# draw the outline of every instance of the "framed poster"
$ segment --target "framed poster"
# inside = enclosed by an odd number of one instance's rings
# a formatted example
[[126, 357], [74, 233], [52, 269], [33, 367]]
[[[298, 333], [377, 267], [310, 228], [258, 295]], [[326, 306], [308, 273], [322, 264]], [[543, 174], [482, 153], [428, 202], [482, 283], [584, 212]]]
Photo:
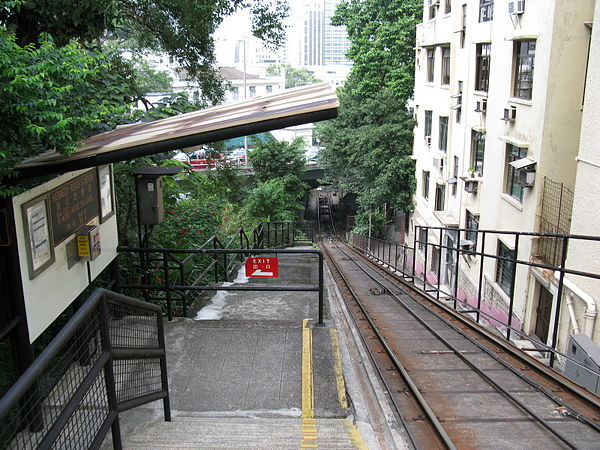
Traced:
[[110, 165], [98, 167], [98, 178], [100, 210], [100, 223], [103, 223], [114, 214], [114, 199], [113, 188], [112, 171]]
[[48, 194], [49, 202], [50, 221], [54, 246], [58, 245], [91, 220], [99, 216], [99, 191], [98, 174], [97, 169], [93, 169], [76, 177], [54, 189]]
[[34, 279], [38, 275], [54, 262], [54, 246], [52, 240], [48, 196], [44, 195], [22, 205], [22, 210], [24, 230], [26, 241], [26, 247], [30, 279]]

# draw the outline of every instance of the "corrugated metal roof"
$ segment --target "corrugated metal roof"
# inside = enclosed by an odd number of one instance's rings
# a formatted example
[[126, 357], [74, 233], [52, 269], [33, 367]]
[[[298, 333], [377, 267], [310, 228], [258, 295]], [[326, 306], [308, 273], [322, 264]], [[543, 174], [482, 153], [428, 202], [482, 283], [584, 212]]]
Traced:
[[339, 103], [333, 87], [327, 82], [281, 91], [283, 92], [201, 110], [151, 122], [128, 125], [86, 139], [71, 156], [63, 156], [56, 152], [52, 152], [27, 159], [18, 168], [24, 177], [30, 177], [76, 170], [201, 144], [317, 121], [336, 117]]

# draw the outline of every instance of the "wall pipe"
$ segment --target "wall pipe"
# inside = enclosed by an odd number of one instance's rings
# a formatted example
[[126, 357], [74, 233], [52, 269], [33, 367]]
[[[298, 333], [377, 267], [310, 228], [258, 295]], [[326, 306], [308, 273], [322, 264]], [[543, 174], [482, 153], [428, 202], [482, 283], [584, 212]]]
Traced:
[[[565, 277], [564, 282], [565, 287], [570, 291], [567, 295], [567, 305], [571, 304], [569, 311], [572, 323], [574, 324], [574, 330], [577, 334], [578, 331], [575, 331], [575, 327], [579, 328], [576, 319], [574, 309], [571, 314], [572, 304], [572, 298], [576, 297], [583, 301], [586, 305], [586, 309], [584, 313], [584, 318], [583, 331], [587, 336], [591, 338], [594, 330], [597, 313], [597, 308], [595, 300], [581, 289], [574, 283]], [[557, 270], [554, 277], [559, 278], [560, 274]]]

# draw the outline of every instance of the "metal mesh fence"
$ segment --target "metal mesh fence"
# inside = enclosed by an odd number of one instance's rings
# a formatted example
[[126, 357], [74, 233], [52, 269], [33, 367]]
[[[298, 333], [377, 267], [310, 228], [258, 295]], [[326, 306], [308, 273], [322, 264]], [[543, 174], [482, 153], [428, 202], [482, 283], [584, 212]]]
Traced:
[[[132, 299], [99, 289], [77, 312], [6, 395], [10, 400], [0, 407], [0, 449], [35, 449], [39, 448], [82, 449], [97, 446], [116, 417], [121, 402], [138, 399], [137, 404], [145, 402], [144, 396], [158, 393], [165, 401], [165, 418], [170, 417], [166, 384], [164, 345], [160, 310]], [[116, 361], [111, 364], [111, 354]]]
[[109, 313], [109, 326], [110, 340], [113, 348], [149, 348], [156, 349], [160, 348], [157, 329], [157, 319], [155, 314], [123, 305], [113, 303], [109, 303], [108, 307]]
[[[0, 448], [37, 448], [65, 408], [81, 388], [86, 378], [102, 377], [94, 372], [94, 366], [101, 356], [103, 351], [100, 335], [100, 309], [96, 308], [93, 313], [80, 327], [59, 353], [51, 361], [21, 403], [20, 407], [15, 407], [11, 413], [3, 420], [0, 433]], [[99, 410], [94, 419], [86, 418], [86, 427], [92, 435], [97, 432], [106, 418], [106, 402], [98, 395], [89, 396], [88, 390], [86, 407], [90, 410]], [[81, 427], [75, 414], [70, 421], [72, 427]], [[103, 390], [105, 383], [100, 383]], [[77, 446], [71, 448], [86, 448]]]
[[162, 391], [160, 359], [132, 359], [130, 360], [124, 360], [114, 361], [113, 365], [115, 378], [117, 397], [118, 402], [124, 402], [148, 394]]
[[[569, 189], [565, 187], [563, 183], [557, 183], [546, 177], [544, 179], [544, 190], [542, 200], [541, 214], [539, 218], [539, 229], [540, 233], [568, 234], [571, 226], [571, 221], [573, 201], [573, 192]], [[550, 264], [556, 266], [560, 265], [563, 248], [563, 242], [562, 238], [556, 237], [540, 237], [537, 241], [537, 256], [541, 258]]]

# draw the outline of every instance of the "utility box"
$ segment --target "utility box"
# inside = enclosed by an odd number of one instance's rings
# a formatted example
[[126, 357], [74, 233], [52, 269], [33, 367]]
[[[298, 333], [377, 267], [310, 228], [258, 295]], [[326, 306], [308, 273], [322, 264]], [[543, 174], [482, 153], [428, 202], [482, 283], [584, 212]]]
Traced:
[[[596, 394], [600, 395], [600, 349], [586, 334], [569, 334], [567, 354], [570, 359], [566, 360], [564, 375]], [[573, 361], [577, 361], [578, 365]]]
[[98, 226], [85, 226], [76, 233], [77, 248], [79, 259], [86, 261], [94, 261], [101, 253], [100, 231]]
[[142, 176], [137, 179], [137, 200], [140, 225], [156, 225], [162, 223], [164, 218], [163, 194], [162, 185], [162, 178], [154, 176]]
[[163, 222], [164, 214], [162, 180], [161, 176], [174, 176], [183, 168], [180, 166], [150, 166], [137, 169], [134, 173], [136, 180], [136, 188], [138, 217], [139, 225], [157, 225]]

